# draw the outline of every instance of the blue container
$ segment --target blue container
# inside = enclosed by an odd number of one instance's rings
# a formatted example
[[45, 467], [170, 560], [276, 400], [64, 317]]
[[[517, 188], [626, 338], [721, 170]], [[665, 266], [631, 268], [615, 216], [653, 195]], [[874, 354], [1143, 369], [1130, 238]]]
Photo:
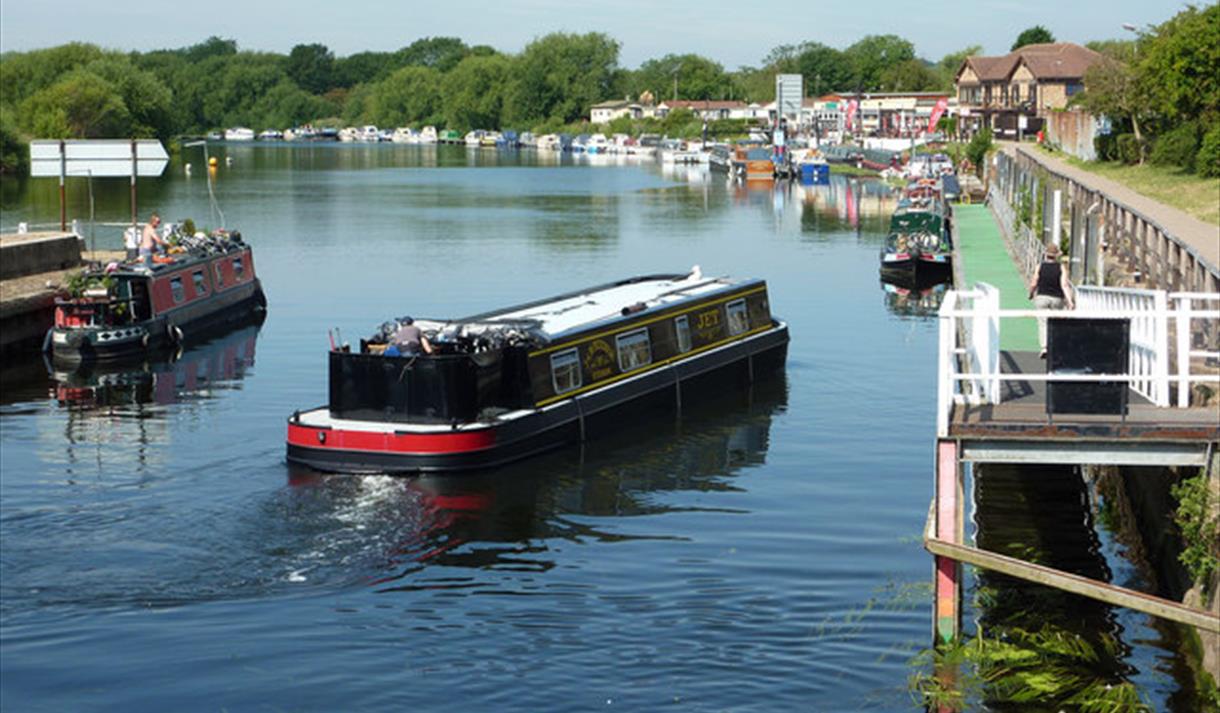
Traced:
[[818, 163], [804, 163], [800, 165], [800, 179], [803, 184], [810, 185], [829, 185], [829, 165]]

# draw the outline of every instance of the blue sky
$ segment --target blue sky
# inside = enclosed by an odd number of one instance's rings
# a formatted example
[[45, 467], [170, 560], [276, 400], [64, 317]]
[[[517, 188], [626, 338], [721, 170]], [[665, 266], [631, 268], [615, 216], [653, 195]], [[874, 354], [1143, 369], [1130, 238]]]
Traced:
[[1061, 40], [1078, 42], [1124, 36], [1123, 22], [1143, 26], [1163, 22], [1186, 5], [1172, 0], [958, 0], [954, 2], [879, 0], [826, 2], [822, 0], [670, 1], [618, 0], [612, 3], [584, 3], [567, 0], [505, 0], [499, 3], [369, 0], [354, 2], [211, 0], [188, 4], [154, 0], [0, 0], [0, 51], [25, 50], [80, 40], [110, 48], [147, 50], [185, 46], [214, 35], [237, 40], [241, 48], [286, 52], [297, 43], [322, 42], [340, 56], [363, 50], [394, 50], [424, 36], [458, 36], [470, 44], [487, 44], [506, 52], [517, 52], [533, 38], [554, 31], [605, 32], [621, 42], [620, 64], [634, 68], [645, 60], [673, 52], [695, 52], [709, 57], [732, 69], [744, 64], [755, 65], [775, 45], [810, 40], [841, 48], [868, 34], [896, 33], [915, 43], [918, 55], [933, 60], [971, 44], [981, 44], [989, 55], [1006, 52], [1021, 29], [1041, 23]]

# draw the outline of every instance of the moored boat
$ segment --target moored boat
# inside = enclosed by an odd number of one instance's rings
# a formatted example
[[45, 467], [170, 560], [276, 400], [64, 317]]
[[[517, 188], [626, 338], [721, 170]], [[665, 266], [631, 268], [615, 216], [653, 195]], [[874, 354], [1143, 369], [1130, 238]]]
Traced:
[[224, 141], [253, 141], [255, 138], [255, 132], [251, 129], [244, 127], [237, 127], [228, 129], [224, 133]]
[[57, 300], [54, 326], [48, 331], [45, 347], [57, 363], [76, 363], [130, 358], [180, 346], [200, 338], [222, 325], [240, 322], [265, 309], [266, 301], [255, 268], [251, 249], [236, 231], [209, 237], [187, 237], [176, 253], [155, 258], [151, 269], [139, 263], [114, 263], [85, 270], [77, 280], [76, 294]]
[[421, 320], [416, 323], [432, 352], [400, 353], [393, 337], [409, 319], [388, 322], [355, 350], [341, 346], [329, 352], [329, 404], [292, 414], [287, 425], [287, 460], [325, 471], [397, 473], [458, 470], [493, 466], [596, 435], [597, 420], [656, 396], [680, 407], [683, 388], [725, 390], [785, 361], [788, 341], [788, 326], [772, 316], [765, 281], [704, 277], [697, 268], [688, 274], [637, 277], [458, 320]]
[[890, 230], [880, 253], [880, 267], [883, 278], [899, 280], [905, 284], [925, 283], [949, 279], [952, 273], [952, 236], [949, 204], [944, 200], [939, 179], [921, 179], [906, 188], [890, 221]]

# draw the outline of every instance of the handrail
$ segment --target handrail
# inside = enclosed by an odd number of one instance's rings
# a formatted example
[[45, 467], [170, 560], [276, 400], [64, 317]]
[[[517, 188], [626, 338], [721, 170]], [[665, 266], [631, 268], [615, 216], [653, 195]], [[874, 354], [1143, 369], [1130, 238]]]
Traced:
[[[1187, 407], [1192, 383], [1220, 383], [1220, 374], [1192, 373], [1192, 358], [1220, 359], [1220, 351], [1191, 348], [1191, 320], [1220, 320], [1220, 309], [1198, 309], [1195, 302], [1210, 303], [1220, 302], [1220, 294], [1175, 292], [1157, 290], [1086, 287], [1077, 288], [1082, 308], [1074, 310], [999, 309], [999, 291], [985, 283], [978, 283], [973, 290], [949, 290], [938, 312], [940, 336], [938, 359], [937, 433], [946, 438], [953, 404], [998, 404], [1002, 402], [1001, 382], [1122, 382], [1159, 407], [1171, 407], [1170, 386], [1177, 383], [1176, 407]], [[1119, 318], [1131, 320], [1128, 370], [1122, 374], [1002, 373], [999, 360], [1000, 320], [1016, 318], [1091, 319]], [[1177, 328], [1176, 373], [1170, 373], [1169, 324], [1172, 317]]]

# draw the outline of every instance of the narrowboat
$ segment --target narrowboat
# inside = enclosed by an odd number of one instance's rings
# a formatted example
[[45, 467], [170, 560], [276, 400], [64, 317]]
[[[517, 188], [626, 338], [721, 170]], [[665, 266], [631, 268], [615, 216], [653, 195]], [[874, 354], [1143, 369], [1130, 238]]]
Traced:
[[943, 199], [939, 179], [921, 179], [906, 188], [890, 221], [890, 230], [880, 253], [880, 267], [883, 278], [900, 281], [906, 284], [927, 284], [952, 278], [952, 236], [949, 204]]
[[735, 155], [731, 162], [733, 175], [739, 180], [748, 181], [773, 181], [775, 177], [776, 166], [772, 159], [772, 150], [761, 146], [738, 146], [735, 150]]
[[765, 280], [704, 277], [697, 267], [689, 273], [635, 277], [513, 307], [455, 320], [417, 320], [431, 352], [404, 355], [389, 347], [401, 322], [389, 321], [356, 348], [340, 344], [328, 353], [329, 389], [327, 405], [292, 414], [287, 423], [287, 460], [322, 471], [406, 473], [452, 471], [491, 467], [594, 436], [633, 406], [644, 407], [661, 399], [680, 408], [683, 389], [724, 391], [782, 366], [787, 354], [788, 327], [772, 315]]
[[57, 364], [125, 359], [181, 346], [226, 325], [239, 323], [265, 311], [266, 301], [256, 272], [251, 249], [236, 231], [213, 236], [188, 238], [168, 256], [156, 256], [151, 268], [135, 261], [88, 268], [76, 280], [75, 294], [56, 300], [54, 325], [48, 332], [43, 346]]

